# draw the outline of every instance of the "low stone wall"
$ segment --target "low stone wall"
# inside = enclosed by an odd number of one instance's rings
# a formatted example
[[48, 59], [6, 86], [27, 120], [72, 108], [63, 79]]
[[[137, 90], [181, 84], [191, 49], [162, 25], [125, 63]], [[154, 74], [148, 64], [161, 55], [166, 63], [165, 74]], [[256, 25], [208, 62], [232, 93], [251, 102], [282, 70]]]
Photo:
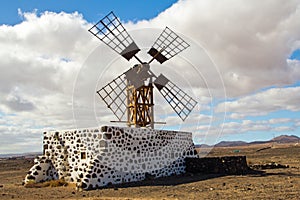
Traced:
[[289, 168], [289, 165], [283, 165], [278, 163], [272, 162], [270, 163], [262, 164], [258, 164], [250, 165], [250, 169], [251, 168], [255, 170], [271, 169], [285, 168]]
[[245, 174], [250, 171], [246, 161], [246, 156], [227, 156], [225, 157], [216, 157], [194, 158], [188, 158], [190, 157], [185, 158], [186, 172], [193, 173], [199, 173], [226, 174]]

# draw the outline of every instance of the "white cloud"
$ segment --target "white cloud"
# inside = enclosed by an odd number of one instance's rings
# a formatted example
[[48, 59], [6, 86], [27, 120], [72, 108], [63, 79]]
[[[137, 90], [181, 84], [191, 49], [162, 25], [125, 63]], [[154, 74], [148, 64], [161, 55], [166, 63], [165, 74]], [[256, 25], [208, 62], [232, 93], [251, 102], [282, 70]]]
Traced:
[[293, 127], [287, 126], [283, 126], [279, 127], [276, 127], [272, 130], [278, 132], [292, 131], [295, 129]]
[[269, 123], [271, 124], [286, 123], [293, 122], [293, 120], [288, 118], [277, 118], [273, 119], [269, 119]]
[[279, 110], [300, 111], [299, 103], [300, 95], [300, 87], [289, 87], [285, 88], [273, 88], [251, 95], [240, 98], [234, 101], [226, 102], [220, 104], [215, 108], [216, 112], [222, 111], [221, 108], [225, 106], [227, 112], [232, 112], [231, 118], [242, 118], [246, 116], [256, 116], [265, 115], [271, 112], [277, 111]]
[[[233, 97], [247, 94], [269, 86], [281, 86], [293, 83], [300, 78], [299, 62], [291, 63], [288, 59], [293, 50], [299, 48], [300, 32], [299, 25], [300, 27], [300, 5], [298, 0], [293, 0], [283, 3], [278, 0], [267, 0], [262, 2], [258, 0], [248, 1], [233, 1], [235, 0], [223, 1], [195, 0], [193, 1], [180, 1], [154, 19], [148, 22], [146, 21], [139, 22], [137, 26], [143, 27], [150, 26], [161, 27], [167, 25], [171, 27], [196, 41], [204, 46], [221, 71], [225, 84], [228, 96]], [[213, 76], [208, 77], [210, 80]]]
[[[256, 121], [248, 120], [243, 120], [239, 122], [226, 122], [222, 124], [211, 126], [205, 125], [201, 125], [198, 127], [194, 137], [199, 138], [207, 137], [211, 137], [214, 142], [212, 143], [214, 143], [221, 137], [231, 135], [237, 135], [237, 134], [241, 135], [246, 133], [265, 132], [275, 132], [283, 134], [286, 134], [286, 132], [292, 132], [296, 130], [299, 125], [299, 121], [298, 123], [297, 120], [291, 119], [279, 119], [273, 118], [275, 119], [265, 120]], [[293, 124], [290, 126], [284, 125], [281, 123], [286, 123], [289, 122]], [[219, 129], [220, 131], [220, 127], [222, 127], [222, 132], [220, 135]]]
[[296, 127], [300, 127], [300, 120], [296, 121], [294, 126]]
[[[5, 152], [9, 152], [28, 151], [40, 149], [40, 145], [36, 145], [38, 141], [40, 142], [42, 130], [49, 128], [54, 129], [69, 128], [73, 126], [72, 101], [73, 84], [77, 73], [87, 56], [98, 44], [87, 31], [91, 25], [84, 20], [81, 15], [75, 12], [70, 14], [62, 12], [58, 13], [46, 12], [38, 16], [36, 12], [30, 13], [24, 13], [19, 10], [19, 14], [23, 17], [24, 21], [13, 26], [3, 25], [0, 26], [0, 39], [1, 43], [0, 56], [0, 117], [3, 121], [0, 135], [3, 140], [12, 134], [18, 139], [16, 145], [9, 145], [0, 149], [0, 153]], [[29, 136], [35, 144], [25, 141]], [[26, 143], [29, 145], [22, 145], [22, 141]], [[14, 141], [6, 139], [8, 143]], [[16, 146], [15, 150], [10, 146]]]

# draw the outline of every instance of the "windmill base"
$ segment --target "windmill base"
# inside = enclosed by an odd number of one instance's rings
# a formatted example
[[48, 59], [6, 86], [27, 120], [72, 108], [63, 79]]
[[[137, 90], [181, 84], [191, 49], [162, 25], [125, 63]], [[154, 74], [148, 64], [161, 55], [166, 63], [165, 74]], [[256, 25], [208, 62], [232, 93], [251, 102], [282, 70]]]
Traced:
[[184, 173], [186, 168], [184, 162], [186, 157], [197, 157], [192, 138], [192, 133], [185, 132], [158, 130], [139, 128], [104, 126], [100, 128], [93, 128], [73, 130], [44, 132], [44, 155], [36, 158], [34, 165], [30, 170], [25, 178], [25, 184], [29, 182], [40, 182], [58, 179], [64, 179], [68, 182], [76, 183], [77, 186], [86, 190], [100, 188], [109, 185], [143, 180], [148, 177], [155, 178]]

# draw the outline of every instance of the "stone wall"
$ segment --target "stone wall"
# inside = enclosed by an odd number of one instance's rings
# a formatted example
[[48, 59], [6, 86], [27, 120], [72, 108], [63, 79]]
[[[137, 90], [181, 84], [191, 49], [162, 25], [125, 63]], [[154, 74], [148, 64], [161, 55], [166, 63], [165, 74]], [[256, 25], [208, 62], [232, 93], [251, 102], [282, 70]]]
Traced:
[[249, 168], [246, 161], [246, 156], [226, 156], [224, 157], [215, 157], [193, 158], [186, 158], [185, 161], [186, 168], [186, 172], [195, 173], [202, 173], [209, 174], [207, 173], [218, 174], [245, 174], [249, 172]]
[[[93, 189], [105, 186], [105, 185], [144, 180], [147, 176], [158, 177], [184, 173], [185, 171], [184, 159], [187, 157], [197, 157], [197, 152], [195, 151], [191, 133], [148, 129], [144, 128], [137, 128], [104, 126], [101, 128], [93, 128], [76, 130], [44, 132], [44, 160], [49, 160], [53, 169], [49, 170], [49, 166], [42, 166], [37, 163], [29, 172], [24, 181], [35, 180], [36, 182], [59, 178], [63, 178], [67, 181], [76, 183], [84, 189]], [[43, 175], [48, 170], [55, 172], [52, 176]]]

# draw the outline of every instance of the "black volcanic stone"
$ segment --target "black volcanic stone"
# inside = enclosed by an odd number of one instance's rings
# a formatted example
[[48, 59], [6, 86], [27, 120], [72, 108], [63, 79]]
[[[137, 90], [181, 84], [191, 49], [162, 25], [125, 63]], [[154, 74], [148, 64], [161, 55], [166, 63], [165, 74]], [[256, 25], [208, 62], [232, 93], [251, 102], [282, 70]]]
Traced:
[[36, 167], [37, 170], [41, 170], [41, 168], [39, 165], [37, 166]]
[[30, 175], [26, 178], [29, 180], [35, 180], [35, 177], [31, 175]]
[[87, 184], [83, 182], [82, 181], [81, 187], [83, 188], [87, 188]]

